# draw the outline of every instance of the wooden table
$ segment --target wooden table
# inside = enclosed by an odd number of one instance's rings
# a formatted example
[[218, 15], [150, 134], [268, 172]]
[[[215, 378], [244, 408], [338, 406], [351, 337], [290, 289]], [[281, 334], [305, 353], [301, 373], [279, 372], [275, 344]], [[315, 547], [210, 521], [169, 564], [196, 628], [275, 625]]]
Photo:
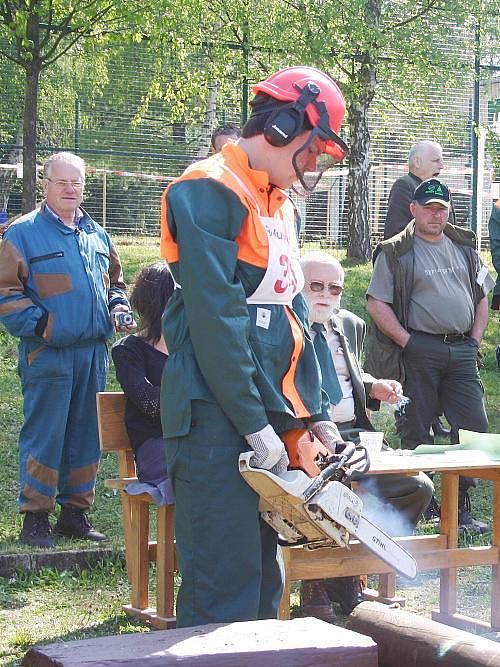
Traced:
[[[387, 474], [410, 475], [425, 471], [439, 472], [442, 476], [441, 491], [441, 518], [439, 534], [396, 538], [416, 559], [419, 570], [440, 569], [440, 608], [432, 613], [433, 619], [457, 627], [484, 631], [485, 629], [500, 630], [500, 461], [490, 461], [480, 452], [468, 452], [466, 456], [462, 453], [403, 456], [385, 454], [371, 464], [370, 474]], [[381, 574], [380, 597], [387, 598], [394, 594], [394, 571], [357, 541], [351, 540], [351, 549], [329, 548], [310, 551], [298, 546], [283, 549], [286, 572], [285, 592], [280, 606], [280, 618], [288, 618], [290, 605], [289, 586], [291, 581], [371, 574]], [[471, 476], [493, 481], [493, 492], [492, 543], [488, 546], [458, 548], [458, 484], [460, 475]], [[487, 623], [456, 613], [457, 578], [457, 567], [487, 565], [492, 566], [491, 601], [491, 622]]]

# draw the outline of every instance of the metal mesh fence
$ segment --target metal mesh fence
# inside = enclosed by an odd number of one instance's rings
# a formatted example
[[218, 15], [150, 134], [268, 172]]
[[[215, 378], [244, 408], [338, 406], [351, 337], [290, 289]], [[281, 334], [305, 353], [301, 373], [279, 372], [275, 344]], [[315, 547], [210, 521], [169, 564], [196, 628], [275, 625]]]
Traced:
[[[168, 92], [169, 73], [176, 64], [171, 51], [161, 53], [142, 44], [127, 44], [105, 55], [93, 49], [84, 58], [103, 61], [101, 78], [92, 91], [85, 84], [85, 62], [80, 54], [66, 57], [58, 66], [72, 73], [69, 89], [61, 100], [53, 87], [57, 77], [42, 79], [42, 116], [48, 107], [47, 92], [52, 92], [60, 105], [57, 113], [47, 113], [40, 122], [39, 159], [41, 163], [47, 154], [60, 149], [76, 150], [87, 161], [88, 173], [84, 205], [91, 215], [113, 234], [158, 235], [160, 196], [168, 181], [179, 174], [191, 162], [206, 154], [210, 132], [216, 124], [228, 122], [239, 123], [243, 115], [244, 100], [248, 85], [234, 64], [241, 54], [230, 52], [229, 73], [221, 83], [200, 84], [199, 92], [180, 113]], [[464, 72], [456, 87], [445, 90], [415, 89], [415, 97], [421, 110], [413, 115], [404, 109], [406, 100], [400, 100], [400, 107], [387, 102], [383, 79], [370, 112], [371, 166], [369, 181], [370, 223], [374, 242], [382, 237], [390, 188], [395, 179], [406, 173], [409, 147], [419, 139], [434, 139], [443, 145], [446, 169], [441, 174], [452, 190], [459, 225], [470, 225], [472, 201], [472, 96], [474, 75], [472, 54], [464, 53]], [[347, 239], [346, 167], [325, 175], [316, 192], [297, 203], [303, 219], [301, 238], [303, 242], [314, 242], [328, 248], [343, 248]], [[17, 147], [20, 117], [3, 113], [0, 117], [0, 180], [20, 159]], [[478, 231], [483, 248], [488, 242], [487, 224], [491, 205], [491, 163], [481, 143], [480, 162], [482, 166], [480, 221]], [[499, 75], [484, 82], [480, 118], [494, 127], [499, 115], [491, 101], [500, 100]], [[21, 179], [16, 177], [11, 187], [7, 210], [10, 217], [21, 209]], [[196, 77], [207, 65], [206, 56], [195, 53], [187, 65]], [[18, 87], [18, 98], [10, 102], [13, 107], [22, 109], [22, 88]], [[164, 89], [154, 91], [155, 80]]]

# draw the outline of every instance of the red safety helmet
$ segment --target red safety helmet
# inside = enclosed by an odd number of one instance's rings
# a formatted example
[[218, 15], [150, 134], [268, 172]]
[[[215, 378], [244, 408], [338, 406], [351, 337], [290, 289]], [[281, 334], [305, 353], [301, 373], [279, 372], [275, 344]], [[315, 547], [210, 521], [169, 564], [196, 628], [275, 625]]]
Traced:
[[[299, 99], [302, 90], [310, 83], [314, 84], [320, 89], [320, 93], [315, 100], [308, 104], [305, 111], [309, 120], [313, 127], [319, 127], [323, 132], [326, 143], [325, 152], [340, 162], [345, 156], [348, 149], [344, 141], [338, 136], [346, 110], [345, 100], [339, 87], [330, 76], [314, 68], [306, 66], [296, 66], [282, 69], [272, 75], [267, 79], [254, 85], [253, 93], [265, 93], [271, 97], [283, 102], [293, 102]], [[326, 127], [321, 112], [323, 104], [328, 116], [328, 123]]]

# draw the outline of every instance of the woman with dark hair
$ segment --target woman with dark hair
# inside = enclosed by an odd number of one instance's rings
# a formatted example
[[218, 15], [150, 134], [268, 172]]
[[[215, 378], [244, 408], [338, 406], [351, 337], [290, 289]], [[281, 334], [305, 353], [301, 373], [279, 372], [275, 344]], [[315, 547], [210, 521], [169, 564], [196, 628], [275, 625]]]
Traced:
[[167, 264], [162, 261], [143, 268], [137, 278], [129, 301], [139, 317], [139, 329], [137, 333], [123, 337], [114, 344], [111, 352], [116, 371], [116, 376], [126, 396], [125, 423], [134, 454], [139, 482], [127, 485], [125, 492], [135, 495], [145, 492], [149, 493], [157, 505], [173, 503], [173, 490], [167, 477], [165, 447], [160, 417], [160, 385], [162, 372], [168, 356], [168, 352], [161, 330], [161, 317], [174, 288], [174, 283]]

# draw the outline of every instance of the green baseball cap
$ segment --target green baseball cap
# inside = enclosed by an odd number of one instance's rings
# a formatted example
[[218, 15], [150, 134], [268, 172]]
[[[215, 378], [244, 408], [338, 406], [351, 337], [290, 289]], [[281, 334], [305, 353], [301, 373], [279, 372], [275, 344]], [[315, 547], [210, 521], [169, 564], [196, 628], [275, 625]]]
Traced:
[[450, 207], [450, 191], [446, 184], [435, 178], [430, 178], [419, 184], [414, 193], [412, 200], [423, 206], [432, 203], [438, 203], [446, 207]]

